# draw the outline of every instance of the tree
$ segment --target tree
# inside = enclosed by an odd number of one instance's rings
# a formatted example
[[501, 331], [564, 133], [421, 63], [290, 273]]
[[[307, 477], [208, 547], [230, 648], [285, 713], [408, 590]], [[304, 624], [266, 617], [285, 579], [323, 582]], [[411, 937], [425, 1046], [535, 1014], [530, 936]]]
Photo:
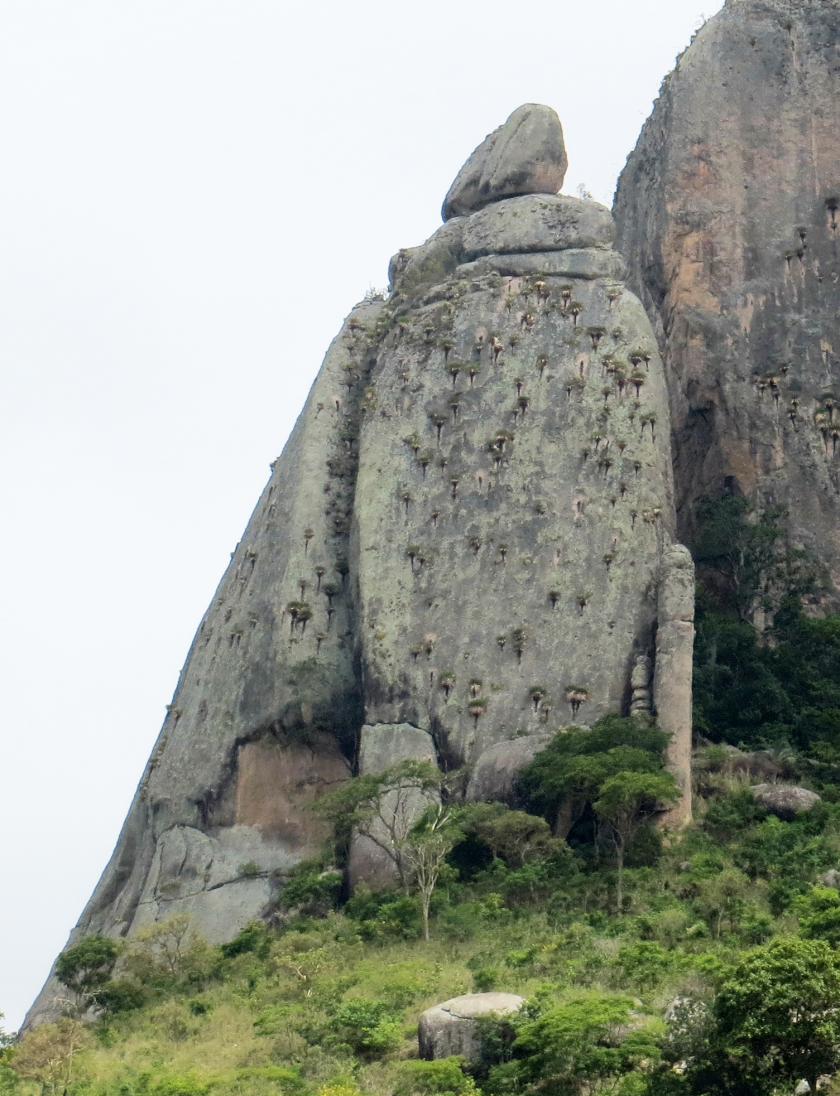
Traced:
[[736, 923], [744, 909], [751, 890], [749, 878], [736, 868], [729, 868], [710, 878], [700, 881], [697, 903], [704, 917], [713, 922], [714, 936], [720, 939], [724, 917], [728, 920], [730, 933], [735, 931]]
[[128, 964], [141, 977], [163, 973], [168, 978], [177, 979], [186, 972], [200, 969], [208, 951], [206, 942], [194, 929], [192, 916], [186, 913], [174, 913], [160, 922], [143, 927], [134, 936], [132, 952]]
[[702, 498], [697, 507], [698, 530], [696, 556], [697, 562], [715, 571], [724, 578], [731, 590], [733, 603], [742, 622], [748, 620], [760, 599], [780, 577], [786, 557], [780, 554], [777, 544], [784, 532], [785, 510], [781, 507], [768, 507], [762, 512], [757, 511], [745, 497], [727, 493], [719, 498]]
[[600, 1091], [600, 1086], [639, 1068], [641, 1061], [653, 1062], [658, 1059], [658, 1032], [650, 1025], [633, 1026], [632, 999], [619, 995], [594, 994], [572, 998], [534, 1020], [523, 1024], [513, 1045], [514, 1061], [513, 1068], [497, 1067], [509, 1073], [515, 1071], [523, 1080], [538, 1085], [540, 1091], [563, 1096], [576, 1096], [581, 1090]]
[[404, 862], [409, 873], [410, 880], [420, 895], [423, 921], [424, 939], [429, 941], [429, 914], [431, 898], [446, 864], [446, 858], [463, 835], [463, 831], [458, 825], [458, 812], [441, 805], [429, 809], [412, 830], [404, 850]]
[[109, 979], [117, 960], [120, 950], [117, 942], [112, 939], [95, 934], [84, 937], [77, 945], [62, 952], [57, 959], [55, 971], [57, 978], [75, 994], [84, 1008], [96, 1003], [97, 993]]
[[816, 1093], [818, 1077], [838, 1071], [840, 1064], [840, 962], [827, 942], [786, 937], [749, 951], [730, 969], [721, 984], [713, 1007], [721, 1045], [744, 1077], [752, 1080], [753, 1091], [765, 1091], [774, 1086], [792, 1089], [803, 1077]]
[[635, 718], [609, 715], [596, 722], [590, 731], [573, 728], [559, 733], [522, 773], [522, 783], [536, 806], [556, 819], [555, 830], [562, 837], [581, 815], [587, 803], [592, 803], [598, 796], [600, 788], [608, 778], [620, 772], [631, 771], [654, 773], [663, 769], [663, 752], [668, 741], [668, 734]]
[[675, 778], [667, 772], [642, 772], [624, 771], [612, 776], [601, 785], [598, 798], [593, 805], [597, 815], [607, 826], [616, 851], [618, 877], [616, 898], [617, 910], [620, 914], [623, 909], [623, 877], [626, 846], [659, 803], [674, 803], [680, 794]]
[[366, 774], [355, 777], [317, 800], [313, 808], [333, 823], [338, 832], [347, 835], [354, 830], [371, 840], [392, 861], [401, 886], [408, 895], [410, 886], [410, 867], [407, 851], [413, 829], [423, 811], [438, 800], [445, 783], [445, 776], [430, 762], [404, 761], [378, 774]]
[[42, 1024], [24, 1036], [15, 1049], [11, 1066], [21, 1078], [41, 1084], [43, 1092], [55, 1093], [60, 1090], [66, 1094], [72, 1082], [74, 1061], [77, 1054], [93, 1040], [85, 1024], [71, 1017], [63, 1017], [55, 1023]]
[[797, 898], [794, 904], [794, 910], [798, 917], [800, 935], [805, 939], [823, 939], [836, 949], [840, 944], [840, 893], [832, 887], [813, 887], [810, 892]]
[[524, 864], [551, 851], [553, 847], [550, 828], [543, 818], [510, 808], [503, 803], [475, 803], [467, 807], [462, 818], [462, 825], [466, 834], [473, 836], [488, 847], [494, 858], [501, 858], [512, 869], [520, 868]]

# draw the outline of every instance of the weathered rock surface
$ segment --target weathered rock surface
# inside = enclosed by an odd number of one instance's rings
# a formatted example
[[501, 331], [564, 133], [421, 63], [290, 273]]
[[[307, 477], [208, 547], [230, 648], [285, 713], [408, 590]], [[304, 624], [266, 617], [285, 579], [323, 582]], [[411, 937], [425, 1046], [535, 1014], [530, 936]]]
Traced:
[[831, 869], [819, 876], [819, 881], [825, 886], [840, 890], [840, 872], [836, 869]]
[[626, 272], [626, 265], [620, 254], [614, 250], [590, 248], [586, 249], [572, 248], [560, 251], [545, 251], [520, 254], [488, 255], [472, 262], [458, 265], [455, 270], [455, 277], [470, 278], [494, 272], [511, 277], [525, 277], [546, 275], [589, 280], [602, 279], [622, 281]]
[[433, 1007], [421, 1014], [418, 1025], [419, 1052], [422, 1059], [434, 1060], [460, 1054], [469, 1060], [475, 1058], [479, 1050], [476, 1032], [476, 1018], [490, 1014], [504, 1015], [518, 1012], [524, 1003], [524, 998], [510, 993], [490, 992], [460, 996]]
[[493, 202], [518, 195], [533, 194], [557, 194], [562, 187], [568, 165], [562, 129], [558, 116], [551, 108], [537, 104], [525, 104], [519, 108], [473, 152], [458, 174], [445, 199], [442, 212], [443, 221], [474, 212]]
[[[633, 669], [658, 658], [668, 671], [653, 669], [651, 709], [679, 743], [690, 730], [691, 621], [684, 603], [691, 561], [673, 544], [674, 516], [667, 392], [653, 331], [638, 298], [587, 262], [612, 255], [603, 207], [539, 199], [547, 208], [577, 211], [544, 241], [533, 227], [521, 238], [505, 227], [515, 263], [534, 255], [536, 267], [506, 274], [491, 266], [462, 275], [473, 216], [445, 226], [421, 247], [395, 256], [391, 298], [355, 308], [331, 347], [299, 420], [195, 638], [176, 693], [111, 862], [72, 936], [73, 942], [90, 931], [123, 936], [174, 911], [189, 911], [210, 940], [226, 939], [275, 901], [284, 873], [317, 851], [326, 833], [307, 803], [354, 772], [376, 772], [409, 758], [450, 768], [477, 762], [472, 794], [507, 793], [529, 752], [514, 743], [541, 739], [559, 726], [628, 709], [639, 684]], [[353, 842], [350, 877], [385, 883], [392, 869], [372, 833]], [[510, 139], [488, 195], [513, 178], [515, 142]], [[408, 826], [427, 804], [422, 796], [393, 805]], [[54, 992], [51, 982], [32, 1010], [30, 1024], [51, 1014]], [[687, 788], [689, 753], [678, 751], [670, 760]]]
[[[368, 723], [405, 723], [431, 731], [441, 757], [450, 765], [472, 762], [490, 745], [577, 719], [588, 722], [629, 705], [630, 675], [635, 654], [652, 653], [661, 567], [673, 530], [669, 441], [664, 377], [650, 326], [637, 299], [615, 282], [547, 277], [534, 281], [488, 274], [468, 282], [456, 281], [413, 300], [398, 330], [387, 334], [369, 381], [377, 403], [362, 425], [355, 506], [363, 672]], [[529, 690], [543, 688], [544, 698], [535, 706]]]
[[466, 793], [467, 802], [504, 802], [511, 806], [521, 806], [521, 798], [517, 788], [519, 774], [549, 742], [554, 735], [548, 733], [521, 736], [508, 741], [498, 742], [480, 754], [471, 772]]
[[493, 254], [550, 251], [561, 251], [567, 248], [609, 248], [614, 240], [615, 229], [611, 211], [598, 203], [565, 196], [540, 194], [508, 199], [493, 204], [467, 218], [463, 223], [462, 250], [467, 261]]
[[780, 784], [761, 784], [750, 787], [753, 797], [773, 814], [786, 821], [792, 821], [798, 813], [810, 811], [819, 800], [820, 796], [809, 790], [792, 785]]
[[669, 78], [620, 179], [615, 202], [619, 247], [630, 265], [630, 281], [655, 320], [664, 354], [670, 394], [680, 540], [693, 543], [697, 499], [731, 489], [762, 503], [779, 503], [789, 508], [793, 543], [805, 547], [828, 569], [835, 593], [840, 585], [840, 410], [840, 346], [836, 319], [840, 297], [840, 116], [835, 49], [840, 33], [840, 6], [820, 0], [742, 0], [728, 4], [701, 29]]

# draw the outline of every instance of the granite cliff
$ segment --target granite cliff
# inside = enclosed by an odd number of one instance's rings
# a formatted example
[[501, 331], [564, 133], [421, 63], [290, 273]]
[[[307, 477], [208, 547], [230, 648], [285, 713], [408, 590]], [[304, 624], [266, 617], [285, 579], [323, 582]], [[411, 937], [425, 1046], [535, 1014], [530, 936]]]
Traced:
[[[307, 806], [312, 797], [357, 771], [379, 770], [401, 758], [432, 759], [445, 768], [471, 765], [468, 799], [505, 798], [519, 769], [559, 726], [623, 710], [653, 716], [673, 735], [669, 761], [685, 789], [689, 782], [693, 569], [689, 553], [676, 543], [668, 396], [654, 333], [640, 301], [625, 286], [610, 211], [596, 203], [558, 195], [567, 165], [561, 126], [553, 110], [527, 104], [475, 150], [446, 197], [443, 226], [424, 244], [393, 257], [389, 297], [358, 304], [330, 348], [307, 402], [195, 638], [165, 722], [113, 856], [71, 939], [93, 932], [124, 935], [176, 911], [189, 912], [210, 941], [226, 940], [269, 907], [290, 868], [313, 853], [325, 835]], [[382, 864], [357, 841], [350, 870], [355, 878], [376, 878]], [[49, 1015], [54, 991], [48, 982], [27, 1023]], [[669, 817], [676, 824], [691, 815], [688, 794]]]
[[761, 507], [777, 504], [788, 509], [792, 546], [805, 549], [826, 574], [826, 603], [836, 606], [840, 584], [840, 429], [837, 328], [840, 210], [840, 102], [836, 89], [840, 54], [840, 6], [833, 0], [732, 0], [704, 26], [663, 85], [661, 95], [620, 180], [615, 203], [619, 249], [629, 262], [629, 282], [642, 298], [660, 336], [670, 397], [679, 536], [693, 544], [697, 500], [729, 490], [741, 493]]

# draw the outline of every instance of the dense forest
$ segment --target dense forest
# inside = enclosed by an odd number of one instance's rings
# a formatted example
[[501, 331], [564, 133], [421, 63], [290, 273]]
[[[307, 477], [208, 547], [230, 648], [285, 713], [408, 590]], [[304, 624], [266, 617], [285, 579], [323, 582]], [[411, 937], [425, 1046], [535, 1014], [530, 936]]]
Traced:
[[[840, 616], [819, 611], [821, 577], [788, 542], [783, 511], [754, 511], [738, 496], [703, 501], [699, 511], [693, 825], [680, 834], [665, 833], [655, 820], [677, 791], [663, 764], [664, 735], [643, 719], [612, 715], [587, 728], [563, 728], [522, 775], [518, 805], [462, 803], [463, 774], [407, 762], [378, 776], [357, 777], [320, 800], [317, 809], [334, 824], [334, 838], [318, 860], [299, 865], [283, 889], [277, 909], [222, 946], [208, 946], [184, 915], [173, 916], [124, 942], [91, 936], [60, 956], [57, 973], [66, 989], [65, 1017], [0, 1046], [0, 1094], [64, 1093], [75, 1096], [191, 1096], [277, 1093], [292, 1096], [415, 1096], [614, 1093], [629, 1096], [792, 1094], [802, 1081], [830, 1092], [840, 1061]], [[460, 994], [494, 990], [524, 996], [522, 1012], [479, 1020], [480, 1053], [428, 1061], [418, 1058], [417, 1021], [422, 1010]], [[394, 869], [395, 887], [375, 893], [362, 883], [349, 894], [345, 869], [351, 831], [376, 834]], [[773, 812], [749, 790], [757, 784], [791, 784], [820, 796], [809, 810]], [[425, 795], [430, 805], [409, 827], [383, 826], [385, 806], [401, 795]]]

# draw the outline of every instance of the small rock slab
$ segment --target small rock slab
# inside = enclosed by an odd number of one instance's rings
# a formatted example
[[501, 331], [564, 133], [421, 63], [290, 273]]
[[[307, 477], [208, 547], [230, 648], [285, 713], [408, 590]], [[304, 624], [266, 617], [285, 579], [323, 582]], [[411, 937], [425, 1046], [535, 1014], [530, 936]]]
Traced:
[[809, 811], [820, 800], [820, 796], [813, 792], [797, 786], [782, 784], [759, 784], [750, 788], [753, 797], [773, 814], [786, 821], [792, 821], [798, 813]]
[[469, 1060], [475, 1059], [480, 1049], [476, 1031], [476, 1018], [492, 1013], [503, 1015], [518, 1012], [524, 1004], [524, 998], [510, 993], [490, 992], [459, 996], [433, 1007], [421, 1014], [418, 1024], [419, 1054], [422, 1059], [435, 1060], [455, 1055], [462, 1055]]
[[471, 155], [458, 174], [444, 201], [442, 212], [443, 220], [472, 213], [493, 202], [523, 194], [557, 194], [562, 187], [568, 165], [561, 123], [555, 111], [540, 104], [525, 104], [513, 112], [504, 124], [488, 136]]
[[462, 248], [464, 260], [469, 261], [488, 254], [520, 253], [610, 247], [615, 237], [615, 228], [611, 212], [600, 203], [559, 195], [528, 195], [498, 202], [468, 218], [463, 227]]

